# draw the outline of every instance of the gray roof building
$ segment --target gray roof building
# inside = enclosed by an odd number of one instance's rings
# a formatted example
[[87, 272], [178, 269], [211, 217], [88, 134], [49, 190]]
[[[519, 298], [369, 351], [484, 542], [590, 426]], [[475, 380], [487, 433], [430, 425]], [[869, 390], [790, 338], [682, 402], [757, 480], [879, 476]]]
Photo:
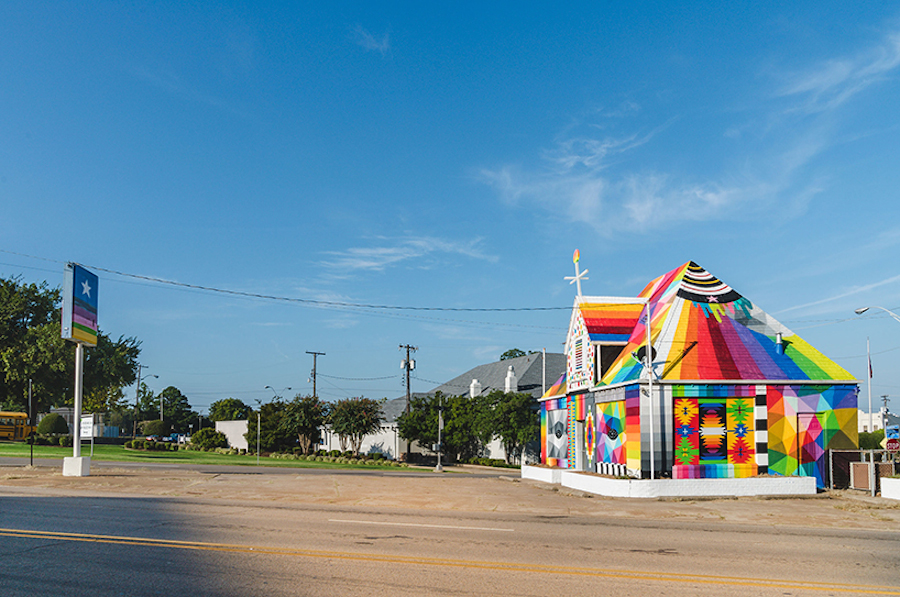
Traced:
[[[447, 396], [472, 396], [473, 388], [476, 395], [487, 394], [494, 390], [507, 391], [507, 381], [511, 366], [514, 377], [514, 384], [509, 391], [530, 393], [536, 400], [541, 397], [544, 383], [542, 353], [535, 353], [524, 356], [480, 365], [464, 373], [425, 393], [414, 393], [413, 396], [434, 396], [438, 391]], [[566, 370], [566, 356], [560, 353], [546, 353], [546, 387], [550, 388]], [[382, 409], [388, 422], [393, 422], [406, 409], [406, 397], [402, 396], [385, 403]]]

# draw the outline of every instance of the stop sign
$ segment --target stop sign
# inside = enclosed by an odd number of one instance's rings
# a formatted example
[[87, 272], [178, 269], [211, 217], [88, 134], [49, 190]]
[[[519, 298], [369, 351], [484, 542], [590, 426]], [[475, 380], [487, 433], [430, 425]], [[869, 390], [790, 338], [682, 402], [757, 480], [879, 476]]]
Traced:
[[900, 439], [892, 438], [886, 440], [885, 445], [886, 450], [891, 451], [900, 451]]

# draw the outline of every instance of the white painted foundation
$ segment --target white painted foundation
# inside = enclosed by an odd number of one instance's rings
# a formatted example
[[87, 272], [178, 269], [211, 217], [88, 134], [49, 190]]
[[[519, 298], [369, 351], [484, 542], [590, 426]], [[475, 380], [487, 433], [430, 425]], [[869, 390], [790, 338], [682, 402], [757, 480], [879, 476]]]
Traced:
[[884, 477], [880, 479], [881, 489], [881, 497], [900, 500], [900, 478], [890, 478]]
[[604, 496], [636, 498], [682, 497], [724, 497], [770, 495], [813, 495], [817, 493], [815, 477], [757, 477], [730, 479], [661, 479], [657, 480], [629, 479], [616, 479], [560, 469], [542, 467], [524, 466], [521, 472], [521, 478], [551, 483], [558, 483], [564, 487]]
[[65, 457], [63, 463], [63, 476], [76, 476], [81, 477], [86, 476], [90, 476], [90, 467], [91, 457]]

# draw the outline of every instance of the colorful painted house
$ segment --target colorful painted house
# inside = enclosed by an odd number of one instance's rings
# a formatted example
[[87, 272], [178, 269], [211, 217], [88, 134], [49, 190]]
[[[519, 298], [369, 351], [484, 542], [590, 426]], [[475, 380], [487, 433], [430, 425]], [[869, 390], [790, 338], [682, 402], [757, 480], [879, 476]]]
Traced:
[[[733, 478], [769, 474], [816, 477], [819, 487], [827, 481], [826, 450], [857, 448], [857, 383], [850, 374], [740, 294], [691, 261], [653, 280], [636, 298], [576, 297], [566, 341], [567, 373], [541, 398], [542, 462], [548, 466], [638, 478], [657, 477], [686, 478]], [[649, 368], [646, 357], [647, 336], [651, 347]]]

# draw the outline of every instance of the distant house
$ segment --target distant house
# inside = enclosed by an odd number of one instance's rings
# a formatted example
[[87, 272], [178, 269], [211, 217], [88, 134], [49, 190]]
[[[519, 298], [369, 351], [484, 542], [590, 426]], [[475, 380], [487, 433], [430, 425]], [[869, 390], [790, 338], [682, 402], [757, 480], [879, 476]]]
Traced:
[[883, 407], [876, 412], [873, 412], [871, 417], [872, 425], [871, 430], [869, 427], [870, 416], [868, 411], [858, 410], [858, 432], [870, 432], [884, 429], [889, 426], [893, 426], [900, 425], [900, 416], [893, 414], [887, 408]]
[[[489, 393], [494, 390], [529, 393], [535, 398], [536, 404], [550, 380], [557, 379], [566, 368], [566, 356], [559, 353], [546, 353], [546, 360], [541, 352], [480, 365], [424, 393], [413, 393], [415, 397], [432, 396], [439, 392], [446, 396], [462, 396], [471, 397]], [[380, 452], [391, 458], [396, 458], [407, 450], [406, 443], [399, 435], [397, 429], [397, 418], [406, 410], [406, 396], [386, 401], [382, 409], [385, 421], [380, 432], [365, 437], [360, 450], [365, 453]], [[327, 450], [340, 449], [338, 437], [326, 429], [323, 448]], [[506, 458], [499, 441], [494, 441], [487, 448], [490, 458]], [[413, 443], [410, 450], [415, 453], [424, 453], [428, 451]]]
[[[248, 430], [248, 420], [232, 420], [230, 421], [215, 421], [215, 430], [225, 435], [228, 442], [228, 447], [233, 448], [246, 450], [250, 449], [249, 443], [245, 436]], [[255, 444], [252, 449], [255, 450]]]
[[825, 485], [826, 450], [857, 448], [857, 383], [850, 374], [739, 293], [695, 263], [690, 261], [651, 281], [637, 297], [576, 297], [566, 340], [566, 372], [542, 398], [542, 463], [552, 467], [635, 477], [710, 478], [748, 477], [766, 474], [815, 477], [819, 486]]

